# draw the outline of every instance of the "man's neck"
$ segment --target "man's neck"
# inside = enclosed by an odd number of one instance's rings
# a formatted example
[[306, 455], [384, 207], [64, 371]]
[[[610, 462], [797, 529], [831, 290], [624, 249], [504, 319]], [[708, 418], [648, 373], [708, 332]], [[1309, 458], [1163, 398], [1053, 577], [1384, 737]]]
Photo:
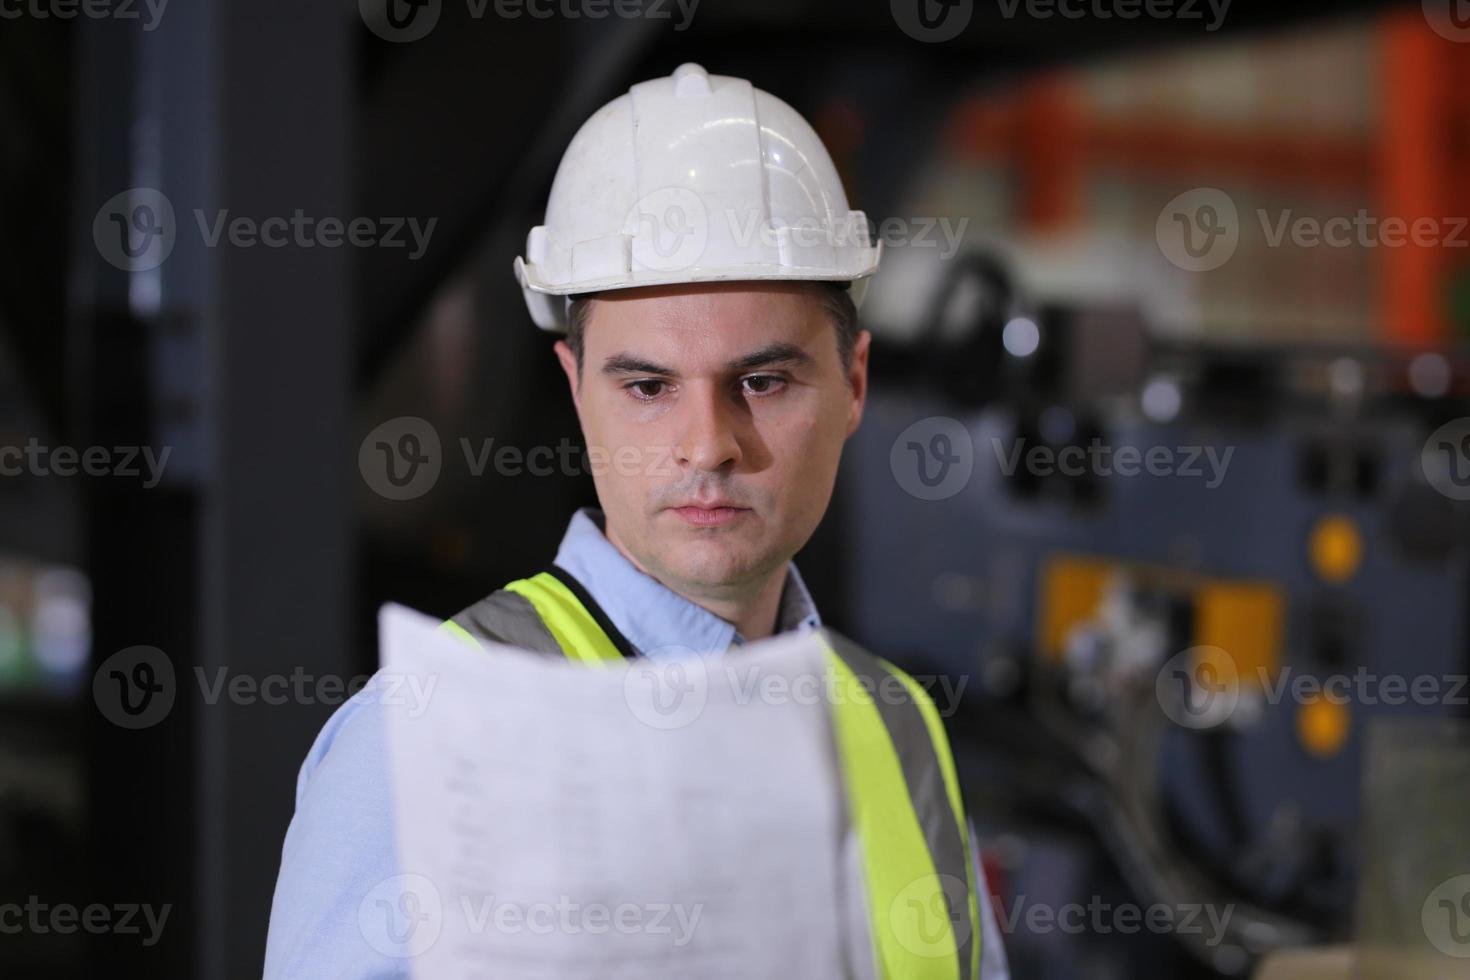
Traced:
[[780, 604], [788, 573], [786, 565], [782, 565], [753, 587], [736, 592], [711, 595], [689, 591], [667, 581], [643, 565], [621, 541], [610, 525], [604, 522], [603, 529], [605, 537], [639, 570], [682, 597], [734, 625], [742, 638], [750, 642], [770, 637], [775, 633]]

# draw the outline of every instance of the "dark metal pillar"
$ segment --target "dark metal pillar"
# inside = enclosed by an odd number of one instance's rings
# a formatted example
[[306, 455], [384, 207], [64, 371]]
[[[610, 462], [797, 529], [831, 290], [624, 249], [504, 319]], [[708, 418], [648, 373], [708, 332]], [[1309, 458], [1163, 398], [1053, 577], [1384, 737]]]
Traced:
[[[72, 317], [80, 351], [76, 385], [90, 439], [139, 442], [173, 450], [164, 480], [156, 487], [100, 484], [90, 506], [97, 662], [134, 643], [158, 646], [172, 665], [175, 702], [167, 717], [142, 731], [125, 730], [97, 713], [92, 725], [92, 891], [113, 901], [168, 902], [174, 906], [162, 942], [148, 949], [117, 935], [95, 941], [94, 973], [219, 978], [259, 975], [282, 835], [292, 810], [296, 767], [332, 705], [290, 695], [286, 704], [208, 695], [219, 678], [244, 678], [247, 692], [275, 677], [349, 677], [356, 662], [349, 620], [355, 447], [350, 445], [352, 349], [350, 297], [351, 246], [211, 243], [204, 229], [219, 217], [352, 219], [351, 7], [270, 0], [193, 0], [168, 6], [154, 31], [121, 22], [87, 23], [76, 205], [78, 289]], [[138, 186], [159, 190], [173, 210], [175, 239], [166, 260], [152, 269], [117, 268], [92, 236], [93, 217], [113, 195]]]

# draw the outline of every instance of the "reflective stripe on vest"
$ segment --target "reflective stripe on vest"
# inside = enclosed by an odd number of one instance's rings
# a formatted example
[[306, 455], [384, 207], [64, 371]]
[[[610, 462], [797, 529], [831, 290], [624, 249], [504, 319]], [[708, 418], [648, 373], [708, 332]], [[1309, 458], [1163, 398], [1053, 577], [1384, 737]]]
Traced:
[[[855, 667], [857, 653], [837, 649], [823, 631], [818, 633], [826, 648], [834, 732], [854, 827], [862, 846], [863, 869], [879, 980], [975, 980], [979, 974], [981, 938], [970, 845], [956, 771], [939, 714], [925, 690], [903, 671], [869, 654], [865, 658], [900, 680], [922, 719], [922, 745], [912, 744], [902, 753], [894, 744], [895, 725], [883, 715], [903, 707], [877, 703], [875, 678]], [[601, 669], [627, 656], [599, 622], [599, 617], [556, 573], [544, 572], [504, 587], [527, 600], [568, 659]], [[929, 806], [927, 827], [915, 807], [915, 792], [936, 795], [935, 781], [943, 785], [943, 816]], [[478, 647], [475, 636], [451, 619], [440, 628]], [[931, 765], [921, 767], [913, 759], [932, 750]]]
[[612, 662], [625, 660], [624, 656], [586, 607], [565, 583], [550, 572], [543, 572], [533, 577], [510, 582], [505, 588], [526, 598], [532, 605], [567, 657], [585, 665], [603, 668]]

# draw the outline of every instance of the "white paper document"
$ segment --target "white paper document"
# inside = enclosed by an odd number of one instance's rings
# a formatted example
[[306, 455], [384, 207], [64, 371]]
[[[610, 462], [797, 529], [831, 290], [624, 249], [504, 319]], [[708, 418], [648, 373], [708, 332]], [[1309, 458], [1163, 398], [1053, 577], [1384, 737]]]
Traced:
[[400, 875], [368, 895], [360, 915], [370, 943], [410, 962], [415, 978], [515, 980], [598, 978], [822, 978], [846, 976], [854, 942], [844, 806], [825, 700], [815, 688], [825, 671], [825, 651], [815, 634], [784, 635], [720, 657], [658, 662], [641, 659], [598, 669], [504, 646], [476, 650], [436, 629], [437, 622], [401, 607], [385, 606], [380, 616], [382, 644], [381, 698], [387, 710]]

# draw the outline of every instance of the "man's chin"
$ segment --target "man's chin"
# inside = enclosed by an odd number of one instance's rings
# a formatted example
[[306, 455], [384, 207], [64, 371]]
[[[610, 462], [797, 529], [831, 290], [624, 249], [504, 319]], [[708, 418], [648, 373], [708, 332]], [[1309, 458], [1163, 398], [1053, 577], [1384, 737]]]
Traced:
[[684, 533], [663, 556], [666, 568], [687, 583], [707, 588], [719, 588], [734, 585], [748, 579], [752, 571], [761, 565], [761, 550], [748, 541], [742, 540], [733, 534], [700, 530]]

